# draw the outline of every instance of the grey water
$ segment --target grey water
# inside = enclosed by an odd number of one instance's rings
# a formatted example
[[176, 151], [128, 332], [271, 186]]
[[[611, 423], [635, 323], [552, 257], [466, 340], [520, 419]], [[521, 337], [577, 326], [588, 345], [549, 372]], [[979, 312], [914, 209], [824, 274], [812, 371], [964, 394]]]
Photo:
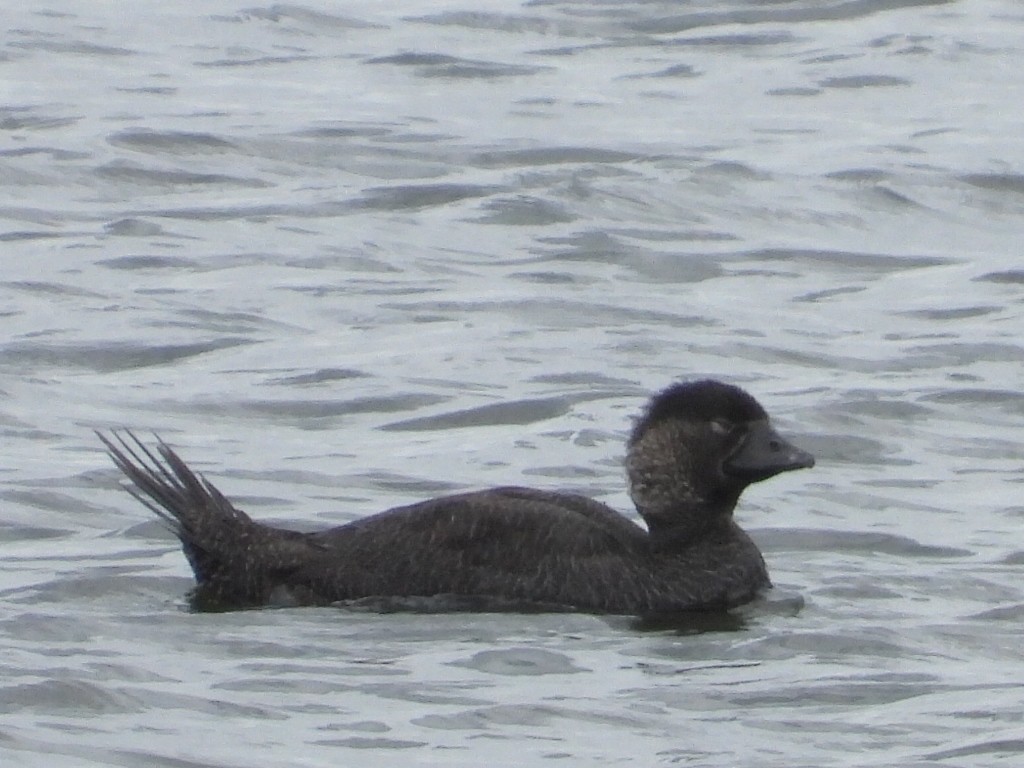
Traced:
[[[7, 6], [0, 69], [0, 759], [4, 766], [675, 766], [1012, 766], [1024, 751], [1024, 257], [1024, 6], [1013, 0], [612, 0], [317, 2], [104, 3], [50, 0]], [[186, 610], [189, 569], [171, 535], [124, 491], [92, 430], [124, 426], [158, 433], [254, 517], [307, 530], [443, 493], [507, 483], [579, 491], [629, 511], [621, 468], [624, 436], [647, 395], [675, 379], [714, 376], [748, 388], [819, 465], [749, 489], [737, 515], [764, 551], [776, 587], [763, 603], [695, 627], [638, 627], [626, 619], [557, 614], [412, 615], [307, 608], [199, 616]]]

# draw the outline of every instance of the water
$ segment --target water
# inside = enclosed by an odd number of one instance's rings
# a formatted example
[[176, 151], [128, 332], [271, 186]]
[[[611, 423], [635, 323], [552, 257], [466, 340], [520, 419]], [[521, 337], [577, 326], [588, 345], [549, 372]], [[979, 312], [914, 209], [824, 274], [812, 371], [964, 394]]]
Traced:
[[[410, 765], [988, 766], [1012, 764], [1024, 750], [1021, 503], [1024, 411], [1020, 235], [1024, 205], [1024, 12], [1018, 2], [878, 0], [763, 2], [316, 3], [251, 6], [213, 2], [131, 6], [59, 0], [7, 10], [0, 113], [0, 429], [4, 446], [0, 468], [0, 751], [5, 766], [260, 766]], [[763, 548], [777, 587], [769, 603], [689, 631], [576, 615], [400, 616], [307, 609], [196, 616], [183, 611], [189, 571], [175, 543], [123, 489], [91, 430], [119, 426], [156, 430], [253, 516], [313, 529], [441, 493], [505, 483], [573, 489], [628, 510], [620, 466], [624, 435], [647, 394], [676, 378], [713, 375], [748, 387], [819, 465], [750, 489], [738, 515]]]

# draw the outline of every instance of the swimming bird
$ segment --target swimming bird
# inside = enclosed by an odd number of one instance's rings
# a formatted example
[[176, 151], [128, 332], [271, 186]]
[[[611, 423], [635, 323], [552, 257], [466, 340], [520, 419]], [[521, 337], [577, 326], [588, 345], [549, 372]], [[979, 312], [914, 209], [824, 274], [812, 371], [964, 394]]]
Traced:
[[158, 437], [154, 452], [128, 430], [99, 435], [117, 467], [132, 481], [129, 491], [168, 525], [179, 539], [197, 581], [189, 599], [194, 610], [231, 610], [280, 605], [324, 605], [382, 598], [396, 603], [434, 597], [453, 610], [561, 610], [646, 617], [726, 609], [748, 602], [771, 583], [758, 547], [733, 519], [735, 505], [746, 486], [788, 471], [814, 466], [814, 458], [778, 436], [762, 406], [745, 390], [715, 380], [675, 383], [652, 397], [628, 437], [625, 465], [630, 495], [646, 529], [606, 505], [581, 495], [519, 487], [502, 487], [435, 498], [382, 512], [332, 529], [309, 533], [268, 526], [248, 517]]

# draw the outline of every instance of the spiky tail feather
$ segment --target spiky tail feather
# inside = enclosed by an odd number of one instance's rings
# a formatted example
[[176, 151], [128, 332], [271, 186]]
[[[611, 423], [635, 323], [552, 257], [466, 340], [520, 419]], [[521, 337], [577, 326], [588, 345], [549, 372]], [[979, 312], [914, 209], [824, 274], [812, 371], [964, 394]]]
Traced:
[[[288, 576], [317, 554], [319, 547], [303, 533], [273, 528], [258, 523], [233, 505], [213, 484], [191, 470], [179, 456], [157, 436], [156, 454], [129, 430], [112, 431], [110, 438], [97, 432], [115, 464], [134, 484], [126, 490], [167, 524], [180, 540], [197, 582], [192, 598], [193, 607], [202, 610], [218, 610], [266, 605], [278, 587], [288, 587]], [[298, 584], [292, 597], [303, 602], [319, 602]]]

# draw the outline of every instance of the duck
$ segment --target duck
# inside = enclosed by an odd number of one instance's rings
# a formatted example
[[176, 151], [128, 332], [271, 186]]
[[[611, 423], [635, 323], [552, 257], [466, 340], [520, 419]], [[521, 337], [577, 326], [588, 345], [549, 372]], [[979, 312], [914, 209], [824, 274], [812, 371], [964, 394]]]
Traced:
[[746, 487], [786, 472], [815, 466], [813, 456], [780, 436], [757, 399], [739, 387], [712, 379], [675, 382], [650, 398], [627, 438], [624, 463], [629, 495], [644, 526], [601, 502], [575, 493], [510, 486], [447, 495], [391, 509], [325, 530], [304, 532], [264, 524], [247, 515], [157, 436], [151, 448], [127, 428], [98, 434], [113, 462], [132, 484], [126, 488], [176, 534], [196, 580], [188, 604], [195, 611], [226, 611], [282, 606], [373, 605], [380, 606], [448, 606], [440, 610], [508, 611], [550, 610], [649, 617], [733, 609], [750, 601], [772, 586], [764, 559], [753, 539], [734, 521], [735, 506]]

